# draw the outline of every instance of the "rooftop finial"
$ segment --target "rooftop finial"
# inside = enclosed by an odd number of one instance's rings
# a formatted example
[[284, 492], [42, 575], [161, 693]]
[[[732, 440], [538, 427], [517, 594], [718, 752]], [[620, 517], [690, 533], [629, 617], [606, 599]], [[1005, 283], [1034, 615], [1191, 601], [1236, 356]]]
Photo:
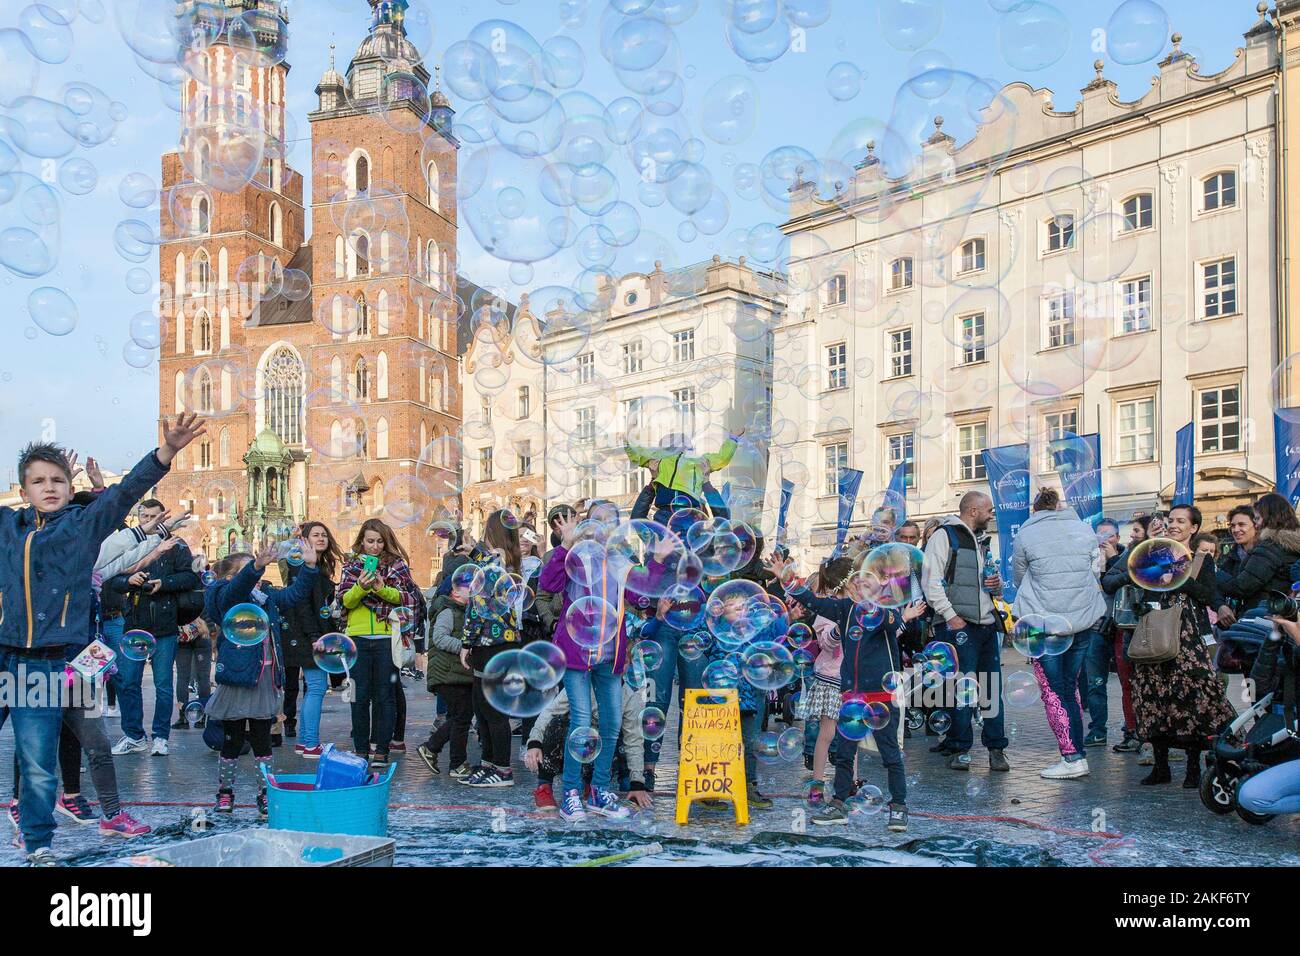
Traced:
[[1099, 80], [1103, 78], [1104, 60], [1098, 59], [1094, 61], [1094, 69], [1096, 74], [1096, 78]]
[[1256, 9], [1257, 13], [1261, 16], [1261, 18], [1265, 16], [1268, 10], [1268, 4], [1262, 0], [1257, 4]]
[[874, 155], [874, 150], [876, 145], [874, 140], [869, 140], [866, 144], [866, 148], [869, 156]]
[[440, 90], [440, 73], [441, 67], [438, 63], [435, 67], [435, 90]]
[[1181, 46], [1182, 37], [1181, 33], [1175, 33], [1170, 37], [1174, 48], [1173, 53], [1177, 55], [1181, 54]]
[[944, 118], [940, 115], [936, 115], [934, 119], [934, 124], [936, 131], [940, 130], [944, 122]]
[[329, 69], [334, 71], [335, 67], [335, 44], [331, 43], [329, 46], [330, 52], [330, 56]]

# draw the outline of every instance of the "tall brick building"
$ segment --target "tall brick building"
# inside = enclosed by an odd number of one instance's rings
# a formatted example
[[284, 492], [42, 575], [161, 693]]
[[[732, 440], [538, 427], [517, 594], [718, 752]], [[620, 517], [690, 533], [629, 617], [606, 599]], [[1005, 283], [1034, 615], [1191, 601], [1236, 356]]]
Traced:
[[[449, 132], [451, 109], [404, 30], [405, 0], [372, 0], [369, 29], [342, 75], [331, 64], [316, 88], [318, 108], [309, 115], [312, 171], [310, 241], [301, 174], [286, 164], [287, 143], [301, 126], [285, 115], [288, 11], [272, 0], [188, 1], [179, 7], [191, 78], [183, 85], [180, 148], [163, 157], [162, 316], [168, 333], [161, 352], [160, 416], [196, 409], [211, 418], [208, 438], [182, 455], [158, 491], [168, 504], [192, 507], [198, 520], [189, 534], [192, 547], [215, 559], [235, 546], [309, 518], [327, 522], [346, 547], [365, 518], [378, 515], [394, 527], [410, 554], [418, 582], [428, 578], [444, 543], [428, 530], [431, 523], [460, 513], [459, 400], [456, 278], [456, 143]], [[240, 33], [222, 27], [241, 14]]]

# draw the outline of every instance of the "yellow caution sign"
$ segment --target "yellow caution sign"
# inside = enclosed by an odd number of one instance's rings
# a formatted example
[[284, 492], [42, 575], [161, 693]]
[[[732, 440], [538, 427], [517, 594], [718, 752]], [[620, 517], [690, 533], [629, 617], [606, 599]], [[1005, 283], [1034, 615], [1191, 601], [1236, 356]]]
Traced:
[[678, 777], [676, 821], [679, 825], [687, 823], [692, 802], [698, 800], [727, 800], [733, 804], [737, 823], [744, 825], [749, 822], [741, 724], [737, 689], [688, 689], [685, 693]]

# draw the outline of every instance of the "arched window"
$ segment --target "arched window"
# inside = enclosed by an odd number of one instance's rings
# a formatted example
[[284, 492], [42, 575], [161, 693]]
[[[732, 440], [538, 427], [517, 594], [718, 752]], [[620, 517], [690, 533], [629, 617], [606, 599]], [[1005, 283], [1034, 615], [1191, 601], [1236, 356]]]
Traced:
[[367, 426], [363, 420], [359, 419], [354, 421], [355, 451], [356, 457], [363, 459], [369, 459], [369, 440]]
[[330, 366], [330, 387], [335, 396], [340, 396], [343, 392], [344, 385], [343, 374], [343, 369], [341, 358], [336, 355], [331, 359]]
[[334, 295], [331, 305], [331, 310], [330, 331], [336, 337], [340, 337], [344, 330], [344, 312], [343, 297], [339, 295]]
[[435, 162], [430, 162], [427, 167], [426, 172], [426, 176], [428, 188], [427, 201], [427, 205], [435, 211], [440, 211], [440, 179], [438, 167]]
[[209, 313], [205, 310], [200, 310], [196, 317], [194, 347], [196, 353], [210, 353], [212, 349], [212, 325]]
[[365, 294], [363, 293], [357, 297], [357, 320], [355, 334], [359, 337], [367, 337], [371, 334], [369, 310]]
[[420, 458], [423, 459], [428, 446], [428, 432], [426, 423], [422, 420], [419, 427]]
[[197, 411], [202, 414], [211, 414], [213, 407], [212, 401], [213, 395], [213, 385], [210, 373], [206, 368], [200, 370], [197, 382]]
[[175, 390], [174, 397], [175, 411], [179, 413], [184, 411], [186, 407], [185, 398], [185, 375], [183, 371], [178, 371], [175, 376]]
[[346, 260], [345, 243], [343, 236], [340, 233], [335, 240], [335, 253], [334, 274], [336, 279], [344, 277]]
[[382, 417], [378, 419], [376, 426], [376, 458], [381, 459], [387, 459], [389, 455], [389, 426], [386, 418]]
[[262, 390], [265, 412], [265, 425], [278, 435], [286, 445], [297, 445], [303, 442], [303, 404], [304, 372], [302, 363], [292, 349], [286, 346], [280, 346], [265, 365], [262, 374]]
[[[229, 429], [223, 428], [220, 433], [219, 438], [219, 464], [223, 467], [229, 466]], [[224, 507], [216, 512], [219, 513], [224, 513]]]
[[369, 176], [369, 165], [368, 160], [365, 155], [359, 155], [356, 160], [355, 169], [355, 175], [356, 193], [367, 193], [370, 187]]
[[210, 206], [208, 198], [205, 195], [199, 198], [197, 205], [196, 226], [196, 232], [201, 235], [207, 235], [210, 231]]
[[210, 122], [210, 99], [209, 94], [205, 93], [202, 98], [201, 117], [201, 121], [204, 125]]
[[384, 230], [380, 235], [378, 269], [379, 273], [388, 272], [390, 268], [390, 239], [388, 231]]
[[223, 307], [221, 314], [219, 347], [222, 349], [229, 348], [230, 344], [230, 319], [228, 307]]
[[355, 271], [357, 275], [368, 275], [370, 271], [370, 256], [369, 239], [363, 232], [357, 235], [355, 242], [356, 267]]
[[218, 257], [218, 264], [217, 287], [221, 290], [229, 287], [229, 259], [228, 252], [225, 246], [219, 248]]
[[449, 293], [454, 291], [453, 285], [454, 281], [450, 255], [444, 248], [439, 255], [439, 262], [438, 266], [440, 275], [440, 288]]
[[215, 494], [214, 498], [212, 502], [213, 506], [213, 512], [214, 516], [224, 516], [226, 513], [226, 503], [224, 493], [219, 489]]
[[331, 425], [330, 430], [330, 456], [337, 459], [343, 457], [345, 452], [343, 428], [339, 420], [334, 420]]
[[272, 203], [270, 207], [268, 224], [270, 241], [274, 244], [279, 245], [283, 245], [282, 227], [282, 217], [281, 210], [278, 203]]
[[353, 397], [355, 401], [365, 402], [369, 400], [369, 376], [367, 364], [364, 357], [359, 357], [354, 367], [353, 386]]
[[377, 334], [383, 336], [389, 334], [389, 308], [388, 304], [389, 298], [386, 290], [382, 290], [377, 294], [376, 311], [376, 320]]
[[394, 154], [391, 147], [385, 147], [382, 155], [380, 175], [382, 181], [389, 182], [393, 181], [394, 177]]
[[[385, 508], [384, 489], [382, 481], [376, 481], [374, 485], [372, 493], [373, 497], [373, 511], [380, 512]], [[385, 457], [382, 453], [379, 457]]]
[[237, 125], [242, 126], [246, 123], [246, 105], [244, 96], [241, 95], [236, 98], [236, 107], [235, 120]]
[[197, 179], [201, 182], [207, 182], [210, 174], [210, 148], [207, 142], [200, 143], [198, 154]]
[[437, 274], [438, 260], [437, 243], [430, 239], [426, 246], [425, 262], [424, 264], [426, 281], [435, 288], [441, 288]]
[[178, 252], [175, 261], [175, 270], [174, 279], [176, 286], [176, 292], [178, 296], [185, 294], [186, 280], [186, 270], [185, 257], [183, 253]]
[[389, 385], [388, 384], [388, 361], [386, 353], [381, 351], [377, 356], [376, 385], [377, 399], [384, 400], [388, 398]]
[[206, 295], [210, 291], [211, 279], [211, 266], [209, 258], [205, 250], [200, 249], [195, 257], [193, 265], [193, 294], [198, 295]]

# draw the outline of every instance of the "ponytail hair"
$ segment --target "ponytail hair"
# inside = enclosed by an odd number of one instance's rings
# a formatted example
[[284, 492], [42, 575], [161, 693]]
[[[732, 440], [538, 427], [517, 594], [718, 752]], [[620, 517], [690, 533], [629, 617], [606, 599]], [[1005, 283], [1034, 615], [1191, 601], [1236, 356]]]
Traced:
[[1033, 503], [1032, 510], [1035, 512], [1057, 510], [1060, 504], [1060, 493], [1053, 488], [1049, 487], [1045, 487], [1040, 489]]

